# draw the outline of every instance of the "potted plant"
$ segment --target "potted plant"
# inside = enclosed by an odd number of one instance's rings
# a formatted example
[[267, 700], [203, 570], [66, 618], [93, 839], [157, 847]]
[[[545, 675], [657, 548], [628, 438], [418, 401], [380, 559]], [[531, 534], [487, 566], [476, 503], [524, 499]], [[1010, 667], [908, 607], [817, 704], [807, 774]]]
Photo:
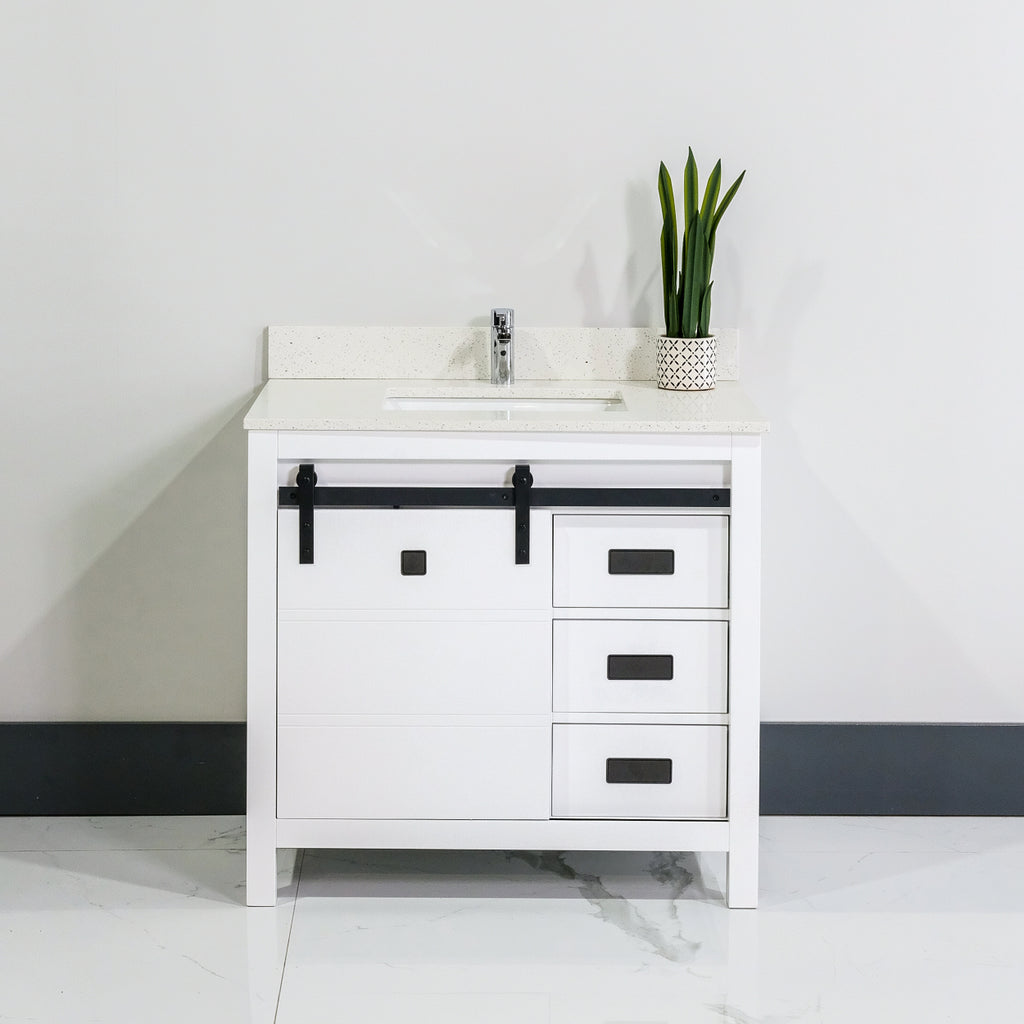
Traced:
[[658, 387], [669, 390], [709, 390], [715, 387], [717, 364], [717, 339], [710, 331], [712, 281], [710, 276], [714, 256], [716, 232], [722, 217], [736, 194], [745, 174], [741, 173], [719, 202], [721, 179], [721, 159], [717, 162], [708, 179], [700, 209], [697, 205], [698, 175], [694, 154], [690, 148], [684, 172], [683, 215], [684, 230], [680, 245], [672, 180], [663, 161], [660, 166], [658, 187], [663, 217], [661, 240], [665, 327], [665, 334], [658, 339], [657, 365]]

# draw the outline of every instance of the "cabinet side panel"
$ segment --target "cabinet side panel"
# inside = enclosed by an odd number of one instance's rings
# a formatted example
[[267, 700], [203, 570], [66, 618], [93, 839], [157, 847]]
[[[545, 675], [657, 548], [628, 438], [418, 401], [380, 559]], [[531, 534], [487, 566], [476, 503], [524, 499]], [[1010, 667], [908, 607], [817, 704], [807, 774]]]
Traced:
[[277, 436], [275, 432], [253, 431], [248, 436], [247, 579], [247, 903], [251, 906], [269, 906], [276, 902], [276, 584], [277, 503], [276, 480]]
[[730, 729], [728, 787], [728, 811], [730, 823], [730, 846], [728, 866], [728, 906], [756, 908], [758, 890], [760, 683], [761, 519], [761, 462], [760, 439], [755, 437], [734, 438], [730, 575], [732, 618], [730, 629], [729, 678], [730, 693]]

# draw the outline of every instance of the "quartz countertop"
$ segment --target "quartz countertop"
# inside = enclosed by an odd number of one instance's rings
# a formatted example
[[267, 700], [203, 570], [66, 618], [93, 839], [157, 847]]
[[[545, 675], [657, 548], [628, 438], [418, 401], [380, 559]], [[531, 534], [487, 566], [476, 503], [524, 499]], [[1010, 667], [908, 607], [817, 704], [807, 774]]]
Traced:
[[[654, 381], [524, 381], [505, 388], [482, 381], [371, 379], [274, 379], [261, 389], [243, 421], [248, 430], [451, 432], [540, 432], [757, 434], [767, 432], [770, 427], [735, 381], [720, 381], [714, 390], [703, 392], [675, 392], [659, 390]], [[474, 408], [403, 409], [392, 407], [395, 399], [465, 400], [510, 398], [533, 403], [529, 408], [486, 409]], [[591, 398], [595, 406], [606, 400], [610, 408], [571, 408], [572, 398]], [[544, 408], [544, 403], [560, 403], [561, 407]]]

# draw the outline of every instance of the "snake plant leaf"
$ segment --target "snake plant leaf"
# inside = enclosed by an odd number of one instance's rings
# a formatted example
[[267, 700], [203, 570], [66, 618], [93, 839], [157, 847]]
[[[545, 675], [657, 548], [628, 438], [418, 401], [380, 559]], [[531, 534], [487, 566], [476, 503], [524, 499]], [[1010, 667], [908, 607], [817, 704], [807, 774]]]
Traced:
[[687, 231], [697, 208], [698, 173], [695, 159], [691, 147], [688, 151], [688, 156], [684, 171], [684, 226]]
[[721, 182], [721, 160], [718, 160], [708, 179], [700, 211], [701, 221], [706, 238], [710, 241], [711, 227], [712, 221], [718, 200]]
[[674, 223], [676, 216], [675, 209], [674, 194], [671, 176], [665, 164], [660, 162], [658, 187], [663, 219], [671, 218]]
[[681, 303], [682, 337], [690, 338], [695, 337], [699, 325], [700, 305], [700, 298], [706, 279], [706, 265], [707, 245], [700, 219], [699, 213], [695, 209], [686, 233], [686, 252], [687, 260], [686, 275]]
[[710, 281], [701, 299], [701, 304], [699, 322], [698, 336], [703, 338], [708, 337], [709, 333], [711, 306], [711, 293], [714, 281]]
[[687, 258], [687, 241], [684, 233], [682, 243], [680, 267], [676, 291], [672, 299], [676, 312], [675, 326], [676, 332], [675, 337], [684, 337], [683, 319], [685, 314], [683, 302], [686, 291], [686, 286], [689, 264]]
[[692, 227], [696, 236], [695, 253], [695, 264], [691, 281], [690, 308], [689, 314], [691, 332], [688, 337], [699, 337], [700, 307], [701, 297], [708, 280], [707, 253], [707, 244], [699, 214], [695, 214]]
[[717, 229], [719, 223], [726, 210], [734, 198], [745, 175], [745, 169], [728, 190], [717, 208], [713, 218], [711, 227], [712, 235]]
[[680, 271], [678, 286], [671, 299], [673, 305], [675, 309], [675, 315], [673, 325], [675, 333], [671, 337], [683, 337], [682, 304], [682, 299], [684, 291], [683, 275], [683, 271]]
[[666, 223], [661, 236], [664, 303], [664, 309], [666, 336], [675, 337], [678, 329], [674, 282], [677, 275], [673, 269], [675, 262], [675, 242]]
[[676, 213], [673, 188], [670, 175], [663, 161], [660, 166], [658, 187], [663, 217], [663, 227], [661, 239], [665, 322], [667, 336], [677, 336], [678, 327], [675, 294], [675, 283], [677, 276], [677, 261], [678, 243]]
[[689, 290], [694, 260], [695, 234], [687, 230], [684, 234], [682, 254], [682, 265], [677, 297], [678, 311], [678, 337], [687, 337], [689, 301]]
[[714, 259], [717, 227], [746, 175], [743, 171], [719, 202], [721, 183], [721, 160], [717, 162], [707, 181], [701, 204], [698, 210], [698, 172], [695, 158], [690, 147], [684, 172], [683, 219], [680, 233], [671, 179], [663, 162], [659, 168], [659, 189], [663, 218], [663, 228], [661, 237], [664, 305], [667, 336], [687, 338], [707, 337], [710, 327], [712, 281], [711, 272]]

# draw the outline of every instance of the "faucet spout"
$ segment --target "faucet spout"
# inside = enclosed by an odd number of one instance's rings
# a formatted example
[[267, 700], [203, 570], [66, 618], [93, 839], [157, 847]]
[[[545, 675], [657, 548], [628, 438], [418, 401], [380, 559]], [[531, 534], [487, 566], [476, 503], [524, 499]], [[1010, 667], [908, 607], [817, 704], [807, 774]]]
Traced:
[[514, 384], [514, 310], [510, 308], [492, 308], [491, 313], [490, 348], [491, 362], [491, 384], [506, 386]]

